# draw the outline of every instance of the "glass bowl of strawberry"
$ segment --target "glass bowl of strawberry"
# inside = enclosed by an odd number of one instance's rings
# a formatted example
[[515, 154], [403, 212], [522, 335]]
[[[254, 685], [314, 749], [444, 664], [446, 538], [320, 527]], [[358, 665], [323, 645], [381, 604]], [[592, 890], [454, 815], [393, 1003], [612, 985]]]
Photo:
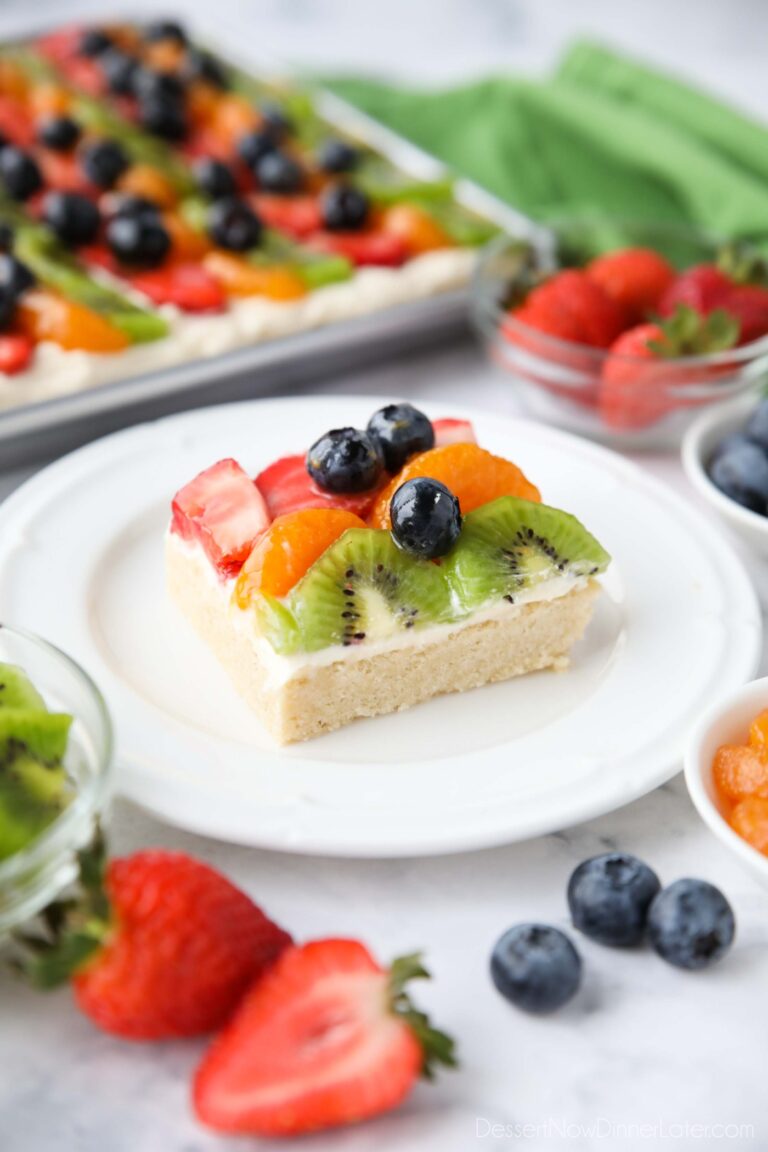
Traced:
[[768, 264], [744, 246], [730, 246], [700, 230], [674, 225], [633, 224], [596, 218], [566, 221], [525, 235], [499, 237], [485, 250], [473, 285], [473, 316], [493, 362], [514, 378], [519, 395], [532, 416], [623, 448], [675, 447], [693, 418], [707, 405], [759, 388], [768, 374]]
[[36, 636], [0, 624], [0, 938], [47, 907], [78, 874], [77, 856], [96, 838], [100, 819], [109, 801], [112, 760], [112, 728], [102, 695], [85, 672], [65, 654]]

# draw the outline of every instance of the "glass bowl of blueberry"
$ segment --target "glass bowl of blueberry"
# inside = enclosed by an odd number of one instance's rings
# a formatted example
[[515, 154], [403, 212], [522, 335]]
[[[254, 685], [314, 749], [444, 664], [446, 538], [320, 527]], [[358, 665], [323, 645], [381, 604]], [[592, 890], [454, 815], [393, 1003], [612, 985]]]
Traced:
[[689, 480], [734, 532], [756, 551], [768, 556], [768, 397], [744, 396], [729, 404], [720, 406], [699, 416], [685, 435], [682, 448], [683, 464]]
[[473, 284], [473, 318], [492, 361], [513, 379], [517, 393], [532, 416], [622, 448], [638, 449], [676, 446], [701, 409], [738, 395], [756, 392], [768, 379], [768, 262], [743, 244], [729, 244], [699, 229], [673, 224], [634, 223], [601, 217], [569, 219], [522, 234], [498, 237], [484, 250]]

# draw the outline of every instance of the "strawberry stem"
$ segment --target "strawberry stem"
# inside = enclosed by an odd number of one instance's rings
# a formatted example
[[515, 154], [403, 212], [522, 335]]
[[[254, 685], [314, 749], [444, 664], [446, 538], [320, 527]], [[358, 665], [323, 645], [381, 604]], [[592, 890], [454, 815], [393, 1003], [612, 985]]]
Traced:
[[111, 910], [105, 887], [105, 874], [107, 859], [106, 843], [101, 829], [97, 827], [93, 841], [77, 854], [78, 876], [70, 893], [46, 907], [30, 925], [13, 934], [11, 956], [9, 962], [12, 969], [35, 988], [50, 989], [65, 983], [105, 942], [111, 930]]
[[391, 965], [389, 983], [391, 1011], [406, 1022], [421, 1046], [423, 1055], [422, 1076], [429, 1080], [433, 1079], [439, 1065], [452, 1068], [457, 1066], [454, 1040], [448, 1035], [432, 1026], [427, 1015], [416, 1008], [405, 988], [408, 982], [415, 979], [430, 979], [431, 975], [423, 965], [421, 953], [414, 953], [396, 959]]

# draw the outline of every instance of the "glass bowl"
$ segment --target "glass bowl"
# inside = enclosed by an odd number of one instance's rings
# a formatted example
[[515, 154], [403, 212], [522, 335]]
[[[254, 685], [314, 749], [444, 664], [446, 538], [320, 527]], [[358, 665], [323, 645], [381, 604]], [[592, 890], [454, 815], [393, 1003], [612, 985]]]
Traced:
[[0, 624], [0, 662], [18, 665], [27, 675], [50, 709], [70, 713], [73, 717], [64, 764], [74, 788], [74, 796], [69, 804], [44, 831], [27, 846], [0, 862], [0, 937], [38, 913], [60, 893], [77, 875], [76, 853], [89, 843], [109, 800], [112, 759], [112, 727], [102, 696], [88, 675], [69, 657], [42, 639]]
[[762, 387], [768, 378], [768, 337], [725, 351], [707, 355], [648, 360], [637, 357], [613, 357], [613, 370], [621, 373], [621, 404], [610, 403], [602, 381], [608, 351], [548, 336], [508, 314], [508, 301], [521, 297], [534, 277], [566, 267], [578, 267], [599, 254], [623, 247], [652, 247], [679, 269], [712, 260], [725, 242], [711, 234], [689, 227], [626, 222], [601, 218], [563, 220], [546, 229], [532, 227], [528, 234], [498, 236], [481, 255], [472, 289], [472, 317], [492, 361], [510, 376], [530, 415], [595, 439], [631, 450], [677, 446], [689, 424], [706, 406]]

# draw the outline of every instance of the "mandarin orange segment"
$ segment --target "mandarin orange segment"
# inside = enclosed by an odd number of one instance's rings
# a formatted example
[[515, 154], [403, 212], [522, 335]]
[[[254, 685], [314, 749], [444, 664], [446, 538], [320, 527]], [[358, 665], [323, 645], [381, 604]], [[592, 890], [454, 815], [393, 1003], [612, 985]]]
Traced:
[[188, 263], [193, 263], [198, 261], [210, 250], [211, 246], [205, 235], [194, 228], [180, 215], [176, 212], [164, 212], [162, 217], [164, 225], [171, 239], [171, 254], [174, 261]]
[[211, 130], [224, 144], [234, 146], [239, 137], [248, 132], [253, 130], [258, 126], [260, 118], [250, 102], [241, 96], [229, 93], [219, 98], [212, 110], [212, 114], [209, 122]]
[[760, 788], [768, 785], [768, 763], [752, 748], [739, 745], [724, 745], [717, 749], [713, 763], [713, 776], [716, 788], [720, 795], [731, 802], [740, 800], [754, 793]]
[[755, 751], [764, 756], [768, 757], [768, 710], [764, 710], [755, 717], [750, 725], [749, 734], [749, 746]]
[[66, 115], [70, 110], [73, 98], [67, 90], [53, 83], [45, 83], [33, 88], [28, 96], [29, 104], [35, 116], [40, 118], [60, 116]]
[[25, 293], [18, 303], [16, 313], [16, 321], [21, 331], [37, 342], [47, 340], [57, 344], [67, 350], [81, 350], [102, 353], [114, 353], [124, 350], [130, 343], [127, 337], [105, 319], [90, 309], [47, 290], [35, 289]]
[[539, 491], [512, 462], [497, 456], [471, 443], [454, 443], [415, 455], [380, 493], [369, 517], [369, 525], [378, 528], [390, 528], [390, 501], [395, 491], [405, 482], [416, 477], [429, 477], [446, 485], [459, 500], [463, 515], [502, 496], [510, 495], [540, 503], [541, 497]]
[[203, 262], [205, 268], [222, 286], [229, 295], [246, 297], [260, 295], [274, 300], [287, 301], [301, 298], [307, 293], [307, 287], [297, 274], [288, 268], [279, 266], [261, 267], [252, 264], [240, 257], [221, 251], [215, 251], [206, 256]]
[[116, 186], [120, 192], [148, 199], [164, 208], [173, 208], [179, 200], [175, 189], [169, 180], [160, 172], [149, 164], [138, 163], [130, 166], [119, 179]]
[[453, 242], [446, 232], [419, 206], [402, 203], [393, 205], [382, 212], [380, 226], [384, 231], [397, 236], [403, 241], [411, 254], [416, 255], [453, 246]]
[[310, 508], [287, 514], [276, 519], [252, 551], [239, 576], [233, 594], [235, 602], [241, 609], [246, 609], [257, 595], [286, 596], [315, 562], [349, 528], [365, 528], [365, 524], [358, 516], [342, 509]]
[[742, 800], [733, 810], [728, 821], [735, 832], [761, 853], [768, 855], [768, 798], [751, 796]]

